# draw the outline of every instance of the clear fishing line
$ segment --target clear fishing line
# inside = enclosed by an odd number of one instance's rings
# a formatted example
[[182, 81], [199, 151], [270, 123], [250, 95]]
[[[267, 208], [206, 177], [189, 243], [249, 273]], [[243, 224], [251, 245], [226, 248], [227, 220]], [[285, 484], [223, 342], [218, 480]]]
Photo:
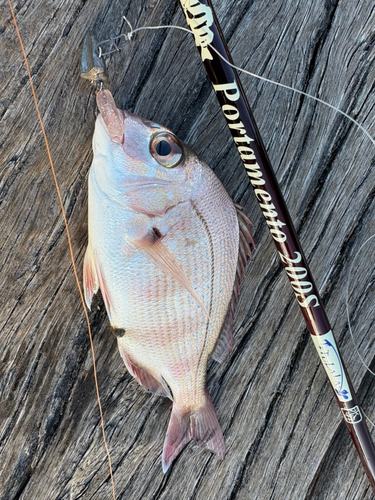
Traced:
[[[345, 117], [357, 126], [368, 138], [375, 147], [375, 140], [366, 129], [357, 121], [349, 115], [335, 106], [315, 96], [290, 86], [275, 81], [251, 72], [245, 69], [231, 63], [209, 43], [208, 46], [224, 61], [230, 66], [238, 71], [239, 71], [260, 80], [294, 92], [309, 98], [326, 106]], [[127, 44], [125, 43], [119, 46], [114, 41], [123, 38], [128, 42], [131, 41], [134, 34], [144, 30], [171, 29], [176, 29], [195, 35], [192, 31], [186, 28], [176, 25], [145, 26], [134, 29], [128, 19], [124, 15], [123, 18], [130, 28], [129, 32], [116, 37], [112, 37], [99, 43], [97, 47], [99, 57], [101, 57], [118, 52]], [[101, 46], [104, 43], [112, 43], [115, 48], [107, 52], [103, 52]]]
[[[134, 34], [141, 31], [163, 29], [177, 29], [194, 35], [192, 30], [176, 25], [143, 26], [135, 29], [124, 15], [123, 18], [131, 30], [127, 34], [122, 34], [116, 37], [111, 37], [107, 40], [100, 42], [97, 47], [99, 57], [118, 52], [132, 40]], [[352, 122], [359, 129], [364, 133], [375, 147], [375, 141], [366, 128], [349, 115], [335, 106], [319, 98], [295, 88], [258, 75], [231, 63], [209, 43], [208, 46], [224, 61], [230, 66], [236, 70], [263, 81], [291, 91], [297, 93], [313, 100], [331, 109], [340, 114]], [[365, 361], [356, 344], [351, 324], [349, 309], [349, 285], [354, 264], [362, 249], [371, 239], [375, 238], [375, 234], [367, 238], [355, 255], [351, 264], [347, 281], [346, 298], [345, 302], [348, 325], [348, 327], [355, 350], [363, 366], [375, 377], [375, 374]], [[104, 43], [111, 43], [115, 48], [103, 53], [101, 46]], [[126, 42], [119, 46], [116, 44], [116, 40], [120, 40], [123, 37]], [[375, 425], [364, 412], [363, 412], [370, 424], [375, 428]]]
[[[10, 0], [8, 1], [13, 20], [25, 61], [26, 66], [29, 76], [31, 88], [40, 124], [45, 141], [52, 172], [54, 179], [57, 192], [59, 198], [68, 240], [69, 249], [73, 268], [81, 298], [82, 300], [82, 294], [79, 282], [75, 268], [75, 263], [71, 245], [68, 226], [55, 173], [43, 124], [41, 119], [29, 68], [21, 37], [18, 28], [13, 8]], [[246, 70], [231, 63], [213, 47], [209, 44], [212, 50], [216, 52], [221, 59], [236, 70], [258, 79], [289, 90], [314, 100], [330, 108], [340, 114], [344, 116], [352, 122], [367, 136], [375, 147], [375, 141], [366, 129], [359, 123], [349, 115], [338, 108], [312, 95], [292, 87], [261, 76]], [[114, 41], [124, 37], [126, 41], [130, 41], [135, 33], [144, 30], [169, 29], [176, 29], [194, 34], [190, 29], [175, 25], [144, 26], [134, 29], [126, 17], [124, 15], [123, 18], [130, 28], [130, 32], [119, 36], [111, 38], [104, 42], [111, 42], [116, 49], [103, 53], [100, 46], [103, 42], [98, 45], [99, 53], [99, 57], [120, 51], [123, 46], [117, 46]], [[95, 359], [90, 331], [90, 326], [87, 315], [87, 311], [83, 301], [83, 306], [87, 321], [93, 358], [95, 384], [97, 392], [100, 412], [103, 437], [109, 464], [113, 498], [116, 498], [115, 494], [111, 460], [104, 433], [104, 425], [97, 385], [95, 363]], [[348, 306], [349, 284], [353, 265], [361, 250], [375, 235], [373, 235], [364, 242], [356, 254], [350, 267], [346, 297], [346, 308], [349, 330], [357, 353], [362, 363], [370, 373], [375, 374], [364, 361], [357, 348], [351, 326]], [[375, 426], [367, 417], [370, 423]]]
[[[346, 291], [346, 295], [345, 302], [348, 327], [355, 350], [361, 362], [365, 367], [368, 372], [375, 376], [375, 372], [371, 369], [364, 359], [359, 350], [356, 343], [351, 323], [349, 308], [349, 287], [351, 279], [352, 272], [356, 261], [359, 256], [361, 251], [367, 244], [371, 240], [375, 237], [374, 233], [373, 235], [367, 238], [357, 251], [354, 257], [350, 266], [348, 275]], [[375, 428], [375, 423], [369, 418], [363, 410], [362, 410], [366, 418], [371, 425]]]

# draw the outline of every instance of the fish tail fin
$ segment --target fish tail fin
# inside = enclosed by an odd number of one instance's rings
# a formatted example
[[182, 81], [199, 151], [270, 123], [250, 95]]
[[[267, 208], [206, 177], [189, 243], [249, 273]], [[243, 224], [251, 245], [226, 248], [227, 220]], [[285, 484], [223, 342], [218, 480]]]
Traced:
[[166, 472], [173, 461], [191, 439], [190, 420], [190, 412], [182, 411], [174, 402], [170, 419], [164, 444], [162, 459], [163, 472], [166, 473]]
[[225, 451], [224, 439], [220, 425], [217, 418], [211, 398], [208, 392], [206, 390], [205, 404], [204, 406], [194, 411], [191, 415], [190, 421], [192, 436], [197, 442], [207, 448], [214, 453], [221, 459], [224, 459]]
[[173, 461], [191, 439], [194, 438], [197, 443], [207, 448], [216, 454], [219, 458], [223, 459], [225, 454], [225, 448], [223, 436], [211, 399], [207, 391], [206, 392], [205, 405], [195, 410], [181, 410], [174, 402], [164, 445], [162, 461], [163, 471], [165, 473]]

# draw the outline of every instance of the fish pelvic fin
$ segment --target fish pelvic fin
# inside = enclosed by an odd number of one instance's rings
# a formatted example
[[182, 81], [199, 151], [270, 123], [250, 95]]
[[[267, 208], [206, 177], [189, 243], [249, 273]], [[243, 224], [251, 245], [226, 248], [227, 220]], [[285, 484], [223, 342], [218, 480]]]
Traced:
[[89, 310], [91, 309], [91, 305], [93, 297], [97, 292], [99, 288], [99, 281], [95, 263], [94, 253], [90, 245], [89, 245], [86, 250], [84, 259], [83, 274], [84, 296], [86, 304]]
[[224, 459], [225, 451], [224, 439], [210, 396], [206, 390], [205, 405], [197, 409], [189, 410], [182, 409], [174, 402], [172, 412], [164, 444], [162, 460], [163, 472], [167, 471], [173, 461], [192, 438], [199, 444], [205, 447], [217, 455], [220, 459]]
[[112, 315], [113, 309], [111, 306], [108, 289], [102, 273], [101, 268], [90, 245], [89, 244], [86, 251], [84, 261], [83, 279], [84, 289], [84, 293], [85, 303], [90, 311], [93, 297], [100, 288], [107, 312], [111, 325], [112, 323]]

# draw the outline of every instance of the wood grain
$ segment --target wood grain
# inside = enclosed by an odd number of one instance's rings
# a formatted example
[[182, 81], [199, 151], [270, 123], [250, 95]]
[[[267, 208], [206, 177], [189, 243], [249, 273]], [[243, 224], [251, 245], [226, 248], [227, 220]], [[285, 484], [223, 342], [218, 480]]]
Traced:
[[[171, 402], [145, 394], [126, 371], [111, 333], [101, 297], [96, 299], [90, 314], [102, 401], [118, 499], [229, 499], [328, 499], [369, 500], [373, 496], [275, 250], [191, 38], [180, 31], [160, 30], [138, 34], [122, 53], [111, 57], [107, 64], [117, 105], [169, 127], [213, 167], [235, 201], [244, 205], [255, 226], [256, 252], [247, 272], [236, 316], [235, 345], [231, 357], [223, 366], [209, 363], [208, 383], [227, 444], [226, 460], [221, 461], [191, 442], [166, 475], [161, 472], [161, 455]], [[96, 500], [111, 498], [109, 475], [101, 434], [86, 325], [71, 267], [63, 223], [22, 57], [6, 2], [0, 6], [0, 45], [2, 61], [0, 76], [0, 287], [0, 499]], [[363, 367], [351, 343], [345, 311], [345, 293], [350, 265], [365, 239], [375, 233], [375, 194], [374, 145], [347, 119], [307, 98], [245, 76], [242, 80], [338, 340], [364, 409], [374, 419], [375, 383]], [[216, 0], [215, 7], [236, 63], [254, 72], [318, 96], [352, 115], [374, 135], [374, 4], [369, 0], [315, 2], [311, 0]], [[91, 140], [95, 116], [94, 94], [80, 77], [80, 43], [90, 26], [99, 40], [124, 30], [122, 13], [135, 25], [186, 24], [178, 2], [172, 0], [73, 0], [69, 2], [21, 0], [13, 4], [25, 46], [64, 201], [80, 276], [87, 237], [87, 176], [91, 160]], [[364, 247], [353, 269], [349, 305], [358, 348], [368, 364], [374, 369], [374, 239]]]

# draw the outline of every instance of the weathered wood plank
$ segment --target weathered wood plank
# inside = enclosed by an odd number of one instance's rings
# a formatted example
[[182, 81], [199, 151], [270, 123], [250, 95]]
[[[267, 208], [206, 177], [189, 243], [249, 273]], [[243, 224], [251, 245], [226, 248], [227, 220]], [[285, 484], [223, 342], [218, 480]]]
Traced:
[[[126, 50], [110, 59], [108, 67], [118, 105], [169, 127], [213, 167], [234, 199], [244, 205], [253, 222], [257, 250], [244, 283], [236, 319], [235, 349], [224, 366], [210, 362], [207, 381], [226, 440], [227, 454], [223, 462], [191, 443], [164, 477], [161, 467], [161, 454], [171, 403], [144, 393], [124, 369], [100, 298], [96, 299], [90, 318], [93, 332], [102, 402], [118, 498], [145, 499], [366, 499], [374, 498], [347, 432], [256, 203], [191, 39], [181, 32], [157, 31], [137, 35]], [[1, 7], [0, 44], [3, 63], [0, 78], [0, 250], [1, 254], [0, 363], [0, 499], [111, 499], [108, 469], [101, 436], [87, 331], [71, 268], [63, 224], [21, 54], [6, 2]], [[375, 233], [374, 188], [374, 145], [346, 119], [306, 98], [244, 76], [243, 83], [344, 355], [365, 410], [373, 416], [374, 383], [361, 364], [351, 344], [345, 312], [345, 292], [350, 264], [365, 239]], [[278, 0], [228, 1], [214, 2], [236, 63], [252, 71], [319, 96], [350, 113], [374, 135], [374, 6], [370, 0], [315, 2]], [[95, 115], [94, 96], [79, 76], [80, 42], [91, 25], [100, 40], [120, 31], [124, 12], [135, 25], [186, 24], [177, 1], [154, 0], [43, 2], [16, 1], [17, 18], [23, 36], [69, 222], [75, 254], [80, 271], [87, 239], [87, 175], [91, 159], [91, 140]], [[359, 348], [367, 363], [374, 367], [373, 306], [374, 251], [372, 241], [363, 249], [352, 273], [350, 308]]]

